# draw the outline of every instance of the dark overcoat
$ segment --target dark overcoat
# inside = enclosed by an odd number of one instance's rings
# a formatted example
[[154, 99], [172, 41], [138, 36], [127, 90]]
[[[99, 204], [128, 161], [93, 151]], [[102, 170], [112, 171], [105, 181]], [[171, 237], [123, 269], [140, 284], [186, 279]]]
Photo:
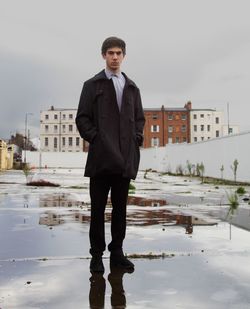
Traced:
[[84, 83], [81, 95], [76, 118], [76, 124], [82, 138], [89, 142], [89, 150], [85, 170], [85, 176], [92, 177], [106, 175], [120, 174], [124, 177], [135, 179], [138, 170], [140, 157], [139, 146], [141, 146], [143, 141], [143, 129], [145, 121], [144, 116], [139, 89], [132, 80], [131, 80], [123, 73], [126, 81], [124, 88], [121, 109], [119, 112], [115, 90], [112, 79], [107, 78], [104, 70]]

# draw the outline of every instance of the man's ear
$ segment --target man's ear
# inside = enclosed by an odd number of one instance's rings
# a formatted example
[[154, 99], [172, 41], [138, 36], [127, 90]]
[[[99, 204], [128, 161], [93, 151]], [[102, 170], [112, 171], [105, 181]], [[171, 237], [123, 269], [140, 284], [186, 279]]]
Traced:
[[106, 54], [102, 53], [103, 60], [104, 59], [106, 59]]

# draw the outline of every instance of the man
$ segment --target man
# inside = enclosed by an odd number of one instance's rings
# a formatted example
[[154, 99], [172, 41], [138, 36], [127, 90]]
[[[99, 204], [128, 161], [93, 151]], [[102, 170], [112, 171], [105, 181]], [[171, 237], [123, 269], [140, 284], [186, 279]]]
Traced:
[[139, 90], [133, 81], [128, 78], [120, 69], [121, 65], [126, 53], [126, 45], [122, 39], [115, 37], [109, 37], [102, 43], [102, 56], [106, 63], [106, 68], [84, 83], [81, 95], [76, 118], [76, 124], [82, 138], [89, 142], [89, 150], [85, 170], [85, 176], [90, 177], [91, 219], [89, 237], [90, 235], [90, 253], [92, 257], [90, 264], [90, 272], [104, 272], [104, 266], [102, 260], [102, 256], [106, 246], [105, 242], [104, 219], [105, 209], [109, 192], [111, 189], [112, 216], [111, 223], [111, 232], [112, 240], [108, 247], [110, 253], [110, 264], [130, 270], [134, 268], [134, 264], [124, 256], [122, 247], [126, 231], [126, 207], [130, 180], [135, 179], [138, 169], [140, 157], [139, 148], [143, 142], [143, 129], [145, 120]]

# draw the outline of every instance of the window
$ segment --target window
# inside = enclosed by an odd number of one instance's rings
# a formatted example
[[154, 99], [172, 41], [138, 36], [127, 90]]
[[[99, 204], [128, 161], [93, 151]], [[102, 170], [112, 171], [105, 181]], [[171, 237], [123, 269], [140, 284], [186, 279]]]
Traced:
[[66, 146], [65, 145], [66, 140], [65, 137], [62, 137], [62, 146]]
[[56, 150], [57, 146], [57, 138], [55, 136], [54, 141], [54, 147]]
[[54, 114], [54, 119], [57, 120], [58, 119], [58, 115], [56, 114]]
[[219, 117], [216, 117], [215, 120], [216, 124], [219, 124]]
[[181, 120], [186, 120], [187, 119], [186, 114], [182, 114], [181, 118], [183, 119]]
[[45, 132], [48, 132], [49, 128], [49, 126], [47, 125], [45, 125]]
[[197, 137], [194, 137], [194, 142], [197, 142]]
[[159, 138], [155, 137], [154, 136], [151, 140], [151, 147], [155, 147], [159, 146]]
[[201, 125], [201, 131], [204, 131], [204, 125]]
[[80, 138], [78, 137], [76, 137], [76, 146], [79, 146], [80, 144]]
[[197, 132], [197, 125], [194, 125], [194, 131]]
[[69, 114], [69, 119], [73, 119], [73, 114]]
[[202, 142], [204, 139], [204, 137], [201, 137]]
[[173, 126], [168, 126], [168, 132], [171, 133], [173, 132]]
[[187, 142], [187, 138], [185, 137], [183, 137], [183, 142]]
[[172, 137], [169, 137], [168, 139], [168, 143], [171, 144], [173, 143]]
[[152, 125], [151, 128], [151, 132], [159, 132], [159, 125]]
[[158, 114], [153, 114], [152, 117], [154, 119], [158, 119]]
[[186, 125], [182, 125], [181, 130], [182, 132], [186, 132]]
[[229, 128], [229, 129], [228, 133], [231, 134], [233, 133], [233, 128]]
[[169, 114], [168, 116], [168, 120], [173, 120], [173, 114]]
[[179, 137], [176, 137], [175, 140], [176, 143], [179, 143]]
[[216, 137], [219, 137], [219, 130], [216, 130]]
[[66, 115], [64, 113], [62, 118], [63, 118], [64, 121], [66, 119]]
[[210, 132], [210, 125], [207, 125], [207, 131]]
[[204, 114], [200, 114], [200, 118], [204, 118]]
[[72, 132], [73, 130], [73, 125], [69, 125], [69, 132]]
[[45, 137], [45, 145], [47, 148], [49, 144], [48, 137]]
[[197, 119], [197, 114], [194, 114], [193, 117], [193, 119]]
[[64, 125], [62, 125], [62, 130], [64, 134], [66, 130], [66, 126]]
[[49, 115], [47, 113], [45, 116], [46, 121], [47, 120], [49, 119]]
[[74, 138], [70, 137], [68, 139], [68, 145], [71, 146], [73, 145], [73, 139]]
[[54, 125], [54, 132], [57, 132], [58, 128], [58, 126], [56, 125]]

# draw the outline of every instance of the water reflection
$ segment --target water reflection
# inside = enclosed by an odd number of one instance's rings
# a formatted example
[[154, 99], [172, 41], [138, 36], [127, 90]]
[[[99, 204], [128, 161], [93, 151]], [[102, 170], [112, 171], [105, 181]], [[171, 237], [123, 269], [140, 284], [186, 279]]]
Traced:
[[[127, 225], [136, 226], [148, 226], [157, 225], [161, 224], [163, 227], [178, 226], [185, 228], [186, 234], [192, 234], [194, 226], [201, 226], [216, 225], [218, 222], [215, 220], [206, 220], [195, 216], [183, 214], [177, 214], [165, 209], [166, 210], [145, 210], [128, 212], [127, 217]], [[58, 213], [51, 211], [47, 211], [40, 215], [39, 222], [40, 225], [54, 226], [66, 223], [66, 222], [71, 221], [81, 223], [90, 223], [90, 213], [88, 212], [82, 213], [76, 210], [69, 213]], [[110, 223], [111, 219], [111, 212], [105, 213], [105, 221]]]
[[[194, 225], [213, 225], [218, 223], [214, 220], [208, 220], [191, 215], [183, 214], [178, 211], [174, 212], [162, 207], [156, 207], [159, 206], [163, 206], [167, 204], [166, 200], [160, 199], [155, 199], [133, 196], [128, 196], [128, 202], [127, 225], [140, 226], [146, 226], [162, 224], [164, 226], [173, 226], [177, 225], [185, 228], [187, 234], [192, 234]], [[73, 222], [86, 223], [90, 223], [90, 210], [89, 205], [81, 201], [73, 200], [70, 195], [64, 194], [51, 194], [49, 195], [41, 196], [39, 206], [45, 208], [59, 208], [57, 207], [73, 208], [69, 211], [59, 212], [56, 210], [49, 210], [40, 215], [39, 224], [43, 225], [52, 226], [63, 224], [69, 221]], [[105, 221], [110, 223], [112, 214], [112, 208], [108, 206], [105, 215]], [[144, 206], [140, 209], [129, 209], [129, 205]], [[152, 206], [157, 208], [150, 209]], [[81, 209], [74, 209], [79, 208]]]
[[134, 196], [128, 196], [128, 199], [127, 204], [129, 205], [146, 206], [151, 206], [156, 207], [163, 206], [168, 204], [166, 200], [164, 199], [155, 199], [142, 197]]
[[[126, 298], [124, 289], [123, 284], [123, 277], [125, 273], [132, 273], [134, 270], [128, 271], [120, 268], [114, 267], [110, 267], [110, 273], [108, 276], [108, 281], [111, 287], [111, 297], [110, 299], [111, 307], [115, 309], [121, 309], [126, 308]], [[102, 273], [93, 273], [90, 279], [89, 305], [91, 309], [103, 309], [105, 304], [106, 281]]]
[[69, 194], [47, 194], [49, 195], [44, 195], [40, 196], [39, 207], [64, 207], [68, 208], [73, 207], [78, 207], [83, 208], [81, 207], [85, 205], [84, 201], [78, 201], [72, 198], [71, 197]]
[[103, 278], [103, 273], [93, 273], [90, 279], [90, 285], [89, 300], [89, 304], [91, 309], [100, 309], [104, 308], [105, 300], [106, 281], [104, 277]]
[[[39, 206], [42, 207], [78, 207], [82, 208], [83, 205], [89, 206], [89, 203], [87, 203], [83, 201], [78, 201], [72, 198], [69, 194], [64, 194], [61, 193], [57, 194], [49, 194], [41, 196]], [[134, 196], [128, 196], [128, 200], [127, 203], [128, 205], [147, 206], [157, 207], [167, 205], [167, 201], [164, 199], [156, 199]], [[106, 205], [111, 205], [111, 202], [109, 198]]]

